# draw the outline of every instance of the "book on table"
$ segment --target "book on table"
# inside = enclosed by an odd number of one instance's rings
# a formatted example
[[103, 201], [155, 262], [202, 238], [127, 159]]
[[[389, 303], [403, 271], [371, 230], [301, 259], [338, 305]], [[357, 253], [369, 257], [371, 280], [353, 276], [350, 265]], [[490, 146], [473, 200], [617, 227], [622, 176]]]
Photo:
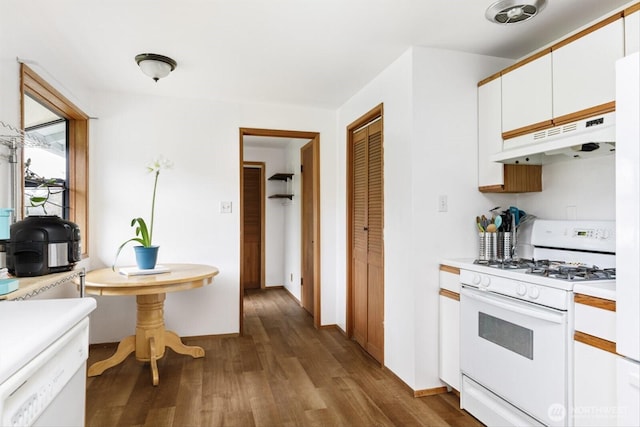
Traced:
[[170, 269], [168, 267], [161, 265], [156, 265], [156, 267], [152, 269], [141, 269], [137, 267], [127, 267], [119, 268], [119, 273], [127, 276], [144, 275], [148, 275], [166, 273], [170, 272]]

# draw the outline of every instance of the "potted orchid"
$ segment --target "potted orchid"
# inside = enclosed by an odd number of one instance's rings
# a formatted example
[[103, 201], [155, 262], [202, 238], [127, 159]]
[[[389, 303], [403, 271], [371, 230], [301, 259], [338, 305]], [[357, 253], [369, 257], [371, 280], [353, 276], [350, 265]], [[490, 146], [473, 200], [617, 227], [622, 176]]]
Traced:
[[112, 270], [115, 266], [115, 263], [122, 249], [130, 242], [136, 242], [141, 245], [134, 247], [137, 264], [140, 269], [151, 269], [155, 268], [159, 246], [153, 245], [153, 236], [156, 194], [159, 175], [161, 170], [170, 168], [174, 165], [168, 160], [160, 157], [147, 166], [147, 172], [154, 174], [154, 184], [152, 196], [152, 200], [150, 221], [148, 226], [144, 218], [140, 217], [133, 218], [130, 225], [135, 228], [135, 237], [129, 239], [120, 245], [117, 251]]

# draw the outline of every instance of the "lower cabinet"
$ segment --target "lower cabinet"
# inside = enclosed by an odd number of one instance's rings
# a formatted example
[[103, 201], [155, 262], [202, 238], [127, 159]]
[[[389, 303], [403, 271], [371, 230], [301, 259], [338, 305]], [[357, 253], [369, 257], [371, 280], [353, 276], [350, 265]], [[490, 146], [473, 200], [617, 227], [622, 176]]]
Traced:
[[459, 340], [460, 339], [459, 292], [460, 287], [459, 280], [459, 269], [441, 264], [440, 269], [439, 323], [439, 377], [448, 386], [457, 391], [460, 391], [460, 363]]
[[617, 422], [617, 385], [616, 376], [617, 356], [615, 352], [615, 301], [576, 294], [575, 299], [574, 368], [573, 372], [574, 378], [573, 385], [574, 405], [571, 409], [575, 426], [615, 426]]
[[617, 359], [615, 354], [575, 340], [574, 345], [574, 404], [573, 413], [575, 426], [615, 426], [617, 422], [617, 414], [616, 367]]

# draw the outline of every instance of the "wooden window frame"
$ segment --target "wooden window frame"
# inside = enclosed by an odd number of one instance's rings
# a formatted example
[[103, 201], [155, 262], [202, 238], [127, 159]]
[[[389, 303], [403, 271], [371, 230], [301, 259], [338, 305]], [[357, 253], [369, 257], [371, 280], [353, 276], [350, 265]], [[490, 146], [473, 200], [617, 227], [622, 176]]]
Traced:
[[[69, 220], [77, 224], [82, 232], [82, 258], [88, 258], [89, 236], [89, 223], [88, 196], [89, 174], [88, 164], [89, 156], [88, 148], [89, 130], [88, 125], [89, 117], [63, 95], [25, 64], [21, 64], [20, 75], [21, 126], [24, 130], [24, 98], [26, 94], [68, 121], [68, 162], [69, 173], [68, 177], [69, 193]], [[22, 182], [21, 187], [25, 184]]]

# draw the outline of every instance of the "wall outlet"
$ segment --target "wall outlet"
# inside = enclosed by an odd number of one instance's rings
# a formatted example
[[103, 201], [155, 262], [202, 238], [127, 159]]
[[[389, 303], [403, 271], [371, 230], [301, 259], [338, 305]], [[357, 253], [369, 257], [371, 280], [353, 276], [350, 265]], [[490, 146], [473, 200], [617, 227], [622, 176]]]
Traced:
[[448, 200], [447, 195], [440, 195], [438, 198], [438, 212], [447, 212], [448, 210]]
[[232, 202], [230, 201], [223, 201], [221, 202], [220, 203], [220, 213], [231, 213], [232, 211]]

